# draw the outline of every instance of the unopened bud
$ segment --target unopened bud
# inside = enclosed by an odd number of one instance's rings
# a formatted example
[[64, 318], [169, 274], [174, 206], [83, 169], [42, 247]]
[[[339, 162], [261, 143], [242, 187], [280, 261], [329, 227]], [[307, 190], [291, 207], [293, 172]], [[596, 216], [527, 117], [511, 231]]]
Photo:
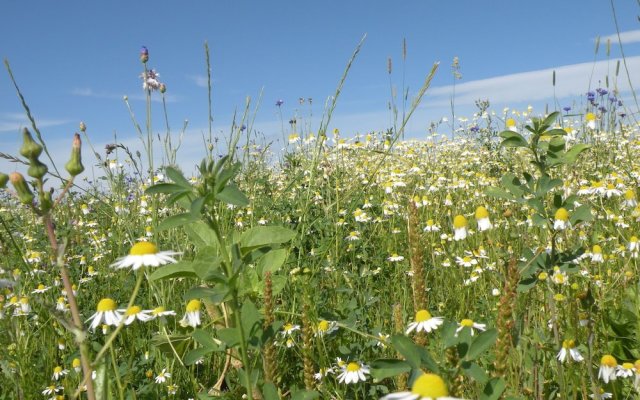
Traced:
[[86, 132], [86, 127], [85, 123], [81, 121], [79, 125], [79, 127], [80, 131], [85, 132]]
[[163, 95], [166, 91], [166, 85], [163, 83], [161, 83], [159, 89], [159, 90]]
[[9, 177], [8, 175], [1, 172], [0, 173], [0, 189], [1, 189], [5, 188], [7, 183], [9, 179]]
[[38, 179], [42, 179], [48, 171], [48, 167], [37, 158], [30, 158], [30, 165], [27, 171], [29, 176]]
[[144, 46], [142, 46], [140, 52], [140, 60], [142, 63], [146, 63], [149, 59], [149, 54], [148, 49]]
[[35, 142], [31, 134], [27, 128], [23, 128], [23, 144], [20, 150], [20, 154], [30, 159], [36, 159], [42, 153], [43, 147], [39, 144]]
[[81, 160], [81, 141], [79, 133], [75, 133], [73, 140], [71, 156], [70, 160], [65, 164], [65, 168], [72, 177], [76, 176], [84, 171], [84, 167]]
[[34, 196], [24, 179], [23, 175], [17, 172], [14, 172], [9, 175], [9, 179], [14, 187], [21, 203], [26, 204], [30, 204], [33, 202]]
[[41, 211], [46, 213], [48, 211], [53, 207], [52, 193], [49, 191], [45, 192], [44, 192], [42, 197], [41, 198], [41, 202], [40, 207]]

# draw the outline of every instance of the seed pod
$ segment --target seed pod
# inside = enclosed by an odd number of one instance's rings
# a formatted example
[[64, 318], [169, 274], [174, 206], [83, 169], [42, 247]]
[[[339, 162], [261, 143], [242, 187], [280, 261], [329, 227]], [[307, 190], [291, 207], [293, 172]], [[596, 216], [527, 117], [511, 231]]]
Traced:
[[9, 179], [14, 187], [21, 203], [26, 204], [30, 204], [33, 202], [34, 196], [24, 179], [23, 175], [17, 172], [14, 172], [9, 175]]
[[28, 175], [34, 178], [38, 179], [42, 179], [42, 178], [48, 171], [48, 167], [44, 164], [37, 159], [39, 158], [33, 158], [29, 160], [31, 161], [31, 162], [29, 167], [27, 171]]
[[84, 167], [81, 160], [81, 141], [79, 133], [75, 133], [73, 140], [71, 157], [69, 161], [65, 164], [65, 168], [72, 177], [76, 176], [84, 171]]
[[9, 177], [8, 175], [1, 172], [0, 173], [0, 189], [5, 188], [7, 183], [9, 179]]
[[23, 128], [23, 144], [20, 150], [20, 154], [30, 159], [36, 159], [42, 152], [43, 148], [39, 143], [35, 142], [31, 134], [27, 128]]

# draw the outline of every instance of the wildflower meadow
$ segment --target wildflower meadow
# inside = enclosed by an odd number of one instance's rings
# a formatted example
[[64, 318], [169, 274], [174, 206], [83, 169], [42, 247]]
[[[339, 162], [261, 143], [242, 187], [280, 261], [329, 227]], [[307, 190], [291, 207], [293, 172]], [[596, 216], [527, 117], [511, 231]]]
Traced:
[[[2, 171], [0, 179], [0, 399], [396, 399], [632, 399], [640, 394], [640, 204], [640, 141], [637, 108], [618, 97], [615, 75], [563, 108], [494, 110], [488, 101], [477, 103], [477, 113], [461, 118], [452, 133], [443, 120], [426, 127], [420, 139], [406, 138], [406, 126], [440, 68], [436, 62], [401, 113], [391, 100], [392, 128], [361, 134], [329, 128], [332, 114], [362, 42], [354, 51], [318, 125], [284, 124], [277, 145], [256, 134], [252, 126], [253, 103], [237, 114], [224, 141], [203, 134], [201, 158], [189, 166], [177, 162], [182, 134], [160, 127], [168, 108], [161, 74], [149, 67], [150, 49], [140, 50], [140, 76], [147, 107], [140, 121], [124, 98], [144, 151], [137, 152], [116, 141], [103, 149], [92, 146], [92, 127], [78, 121], [78, 133], [70, 132], [68, 159], [54, 159], [8, 60], [4, 64], [31, 125], [21, 130], [21, 147], [2, 150], [1, 156], [24, 168], [25, 173]], [[99, 172], [93, 181], [84, 176], [89, 168]], [[268, 106], [286, 107], [281, 99]]]

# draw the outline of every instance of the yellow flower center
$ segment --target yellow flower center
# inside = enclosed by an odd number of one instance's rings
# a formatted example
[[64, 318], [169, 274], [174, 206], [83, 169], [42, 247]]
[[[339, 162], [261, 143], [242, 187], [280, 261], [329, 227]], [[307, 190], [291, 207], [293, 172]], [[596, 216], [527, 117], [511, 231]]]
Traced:
[[428, 320], [432, 318], [431, 314], [426, 310], [420, 310], [416, 313], [415, 320], [418, 322], [423, 322]]
[[506, 121], [506, 126], [508, 127], [512, 127], [516, 126], [516, 121], [512, 118], [508, 118]]
[[621, 367], [628, 370], [634, 368], [634, 364], [629, 362], [624, 362], [626, 363], [623, 363]]
[[186, 307], [186, 311], [189, 312], [194, 312], [199, 311], [201, 307], [201, 302], [198, 300], [194, 299], [190, 301], [189, 302]]
[[572, 339], [566, 339], [568, 340], [564, 340], [562, 344], [562, 347], [566, 349], [571, 349], [575, 347], [575, 341]]
[[466, 263], [470, 263], [472, 261], [471, 257], [467, 256], [466, 255], [463, 259], [463, 262]]
[[453, 223], [454, 228], [457, 229], [463, 228], [467, 226], [467, 219], [462, 215], [458, 215], [456, 216], [455, 217]]
[[423, 374], [414, 381], [411, 392], [418, 395], [422, 397], [426, 397], [435, 399], [441, 397], [448, 396], [448, 391], [446, 386], [442, 378], [437, 375], [433, 374]]
[[55, 373], [59, 373], [58, 374], [62, 372], [63, 370], [64, 369], [60, 366], [57, 366], [55, 367], [53, 372]]
[[631, 200], [635, 199], [635, 194], [633, 190], [630, 189], [625, 192], [624, 196], [626, 200]]
[[594, 245], [592, 251], [594, 251], [592, 252], [596, 254], [600, 254], [602, 253], [602, 249], [601, 246], [597, 245]]
[[434, 224], [434, 223], [433, 219], [429, 219], [427, 222], [427, 226], [433, 226]]
[[165, 311], [165, 307], [161, 306], [157, 307], [151, 312], [155, 315], [162, 313]]
[[147, 242], [137, 242], [130, 250], [129, 255], [134, 255], [139, 256], [153, 254], [159, 253], [157, 247], [153, 243]]
[[39, 290], [41, 290], [45, 289], [45, 285], [43, 284], [39, 284], [37, 288]]
[[567, 210], [564, 208], [562, 207], [558, 209], [555, 214], [555, 219], [557, 220], [564, 221], [568, 221], [569, 219], [569, 214]]
[[460, 323], [461, 326], [466, 327], [473, 327], [474, 321], [470, 319], [463, 319]]
[[318, 330], [321, 331], [327, 331], [329, 328], [329, 322], [325, 320], [323, 320], [318, 323]]
[[81, 363], [80, 359], [76, 358], [74, 358], [72, 362], [72, 367], [74, 368], [76, 368], [80, 367]]
[[483, 206], [479, 206], [476, 210], [475, 215], [476, 219], [479, 219], [488, 218], [489, 216], [488, 210], [484, 207]]
[[595, 121], [596, 119], [596, 118], [595, 114], [594, 114], [590, 112], [586, 114], [585, 119], [588, 121]]
[[125, 315], [129, 316], [138, 314], [139, 313], [142, 311], [141, 307], [134, 305], [126, 310]]
[[360, 370], [361, 368], [359, 364], [355, 362], [351, 362], [347, 365], [346, 369], [347, 371], [352, 372], [356, 372]]
[[284, 325], [282, 329], [285, 331], [288, 331], [292, 329], [293, 327], [294, 326], [290, 323], [288, 323]]
[[116, 310], [117, 306], [117, 305], [114, 300], [113, 300], [109, 298], [105, 298], [101, 300], [100, 301], [97, 306], [97, 311], [99, 312], [103, 312]]
[[542, 272], [538, 275], [538, 279], [542, 281], [546, 280], [548, 277], [548, 273], [544, 272]]
[[609, 355], [604, 355], [601, 359], [601, 365], [614, 368], [615, 367], [617, 366], [617, 362], [615, 358], [613, 356]]

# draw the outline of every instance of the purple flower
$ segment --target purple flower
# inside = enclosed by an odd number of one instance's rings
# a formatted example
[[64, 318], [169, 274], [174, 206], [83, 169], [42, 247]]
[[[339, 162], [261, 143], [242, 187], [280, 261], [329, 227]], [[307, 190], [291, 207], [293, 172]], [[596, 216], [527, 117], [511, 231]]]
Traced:
[[475, 125], [471, 127], [470, 130], [471, 132], [475, 132], [474, 133], [479, 131], [479, 127], [476, 125]]
[[598, 109], [600, 112], [605, 113], [607, 110], [604, 106], [600, 106]]
[[283, 105], [284, 101], [281, 99], [280, 99], [276, 101], [275, 105], [279, 107]]
[[571, 109], [571, 107], [570, 106], [567, 106], [563, 107], [563, 109], [565, 112], [569, 112]]
[[591, 91], [587, 92], [587, 98], [589, 101], [593, 101], [595, 98], [595, 92]]
[[598, 88], [597, 90], [596, 88], [596, 92], [601, 96], [603, 96], [609, 93], [608, 92], [607, 90], [602, 88]]
[[610, 102], [615, 103], [617, 100], [618, 99], [614, 96], [610, 96], [609, 99]]
[[241, 125], [240, 130], [241, 131], [247, 130], [246, 129], [246, 125], [242, 124], [244, 125]]
[[140, 52], [141, 55], [146, 55], [147, 57], [149, 53], [147, 48], [146, 46], [142, 46]]

